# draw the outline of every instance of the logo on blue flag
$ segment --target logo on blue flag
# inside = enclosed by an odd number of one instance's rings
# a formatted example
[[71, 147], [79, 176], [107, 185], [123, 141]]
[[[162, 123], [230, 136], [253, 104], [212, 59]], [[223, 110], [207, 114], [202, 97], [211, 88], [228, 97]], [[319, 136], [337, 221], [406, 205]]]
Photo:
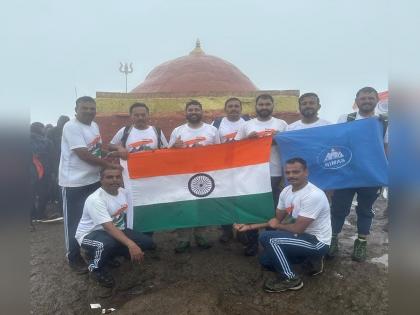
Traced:
[[309, 171], [309, 181], [318, 187], [325, 190], [349, 188], [388, 186], [388, 163], [384, 152], [383, 131], [383, 126], [378, 118], [368, 118], [350, 122], [279, 133], [274, 138], [278, 145], [277, 147], [280, 153], [282, 165], [289, 159], [297, 157], [303, 158], [307, 163]]
[[318, 157], [318, 161], [319, 165], [325, 169], [337, 169], [345, 166], [351, 161], [352, 157], [352, 153], [350, 149], [346, 147], [341, 146], [337, 146], [322, 150]]

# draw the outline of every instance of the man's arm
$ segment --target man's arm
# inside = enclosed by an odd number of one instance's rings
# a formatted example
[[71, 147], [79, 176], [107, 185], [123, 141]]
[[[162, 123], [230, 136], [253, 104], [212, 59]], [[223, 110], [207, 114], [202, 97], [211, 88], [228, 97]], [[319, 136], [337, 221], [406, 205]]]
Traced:
[[105, 156], [107, 157], [120, 158], [124, 160], [127, 160], [128, 156], [128, 152], [126, 148], [119, 144], [114, 144], [110, 143], [108, 146], [109, 151], [111, 151]]
[[276, 210], [276, 214], [275, 217], [277, 218], [279, 222], [281, 222], [285, 219], [287, 215], [287, 211], [286, 210], [277, 208]]
[[82, 160], [92, 165], [103, 167], [103, 168], [108, 167], [118, 169], [122, 168], [121, 167], [120, 165], [111, 163], [103, 159], [97, 157], [93, 155], [89, 152], [87, 148], [83, 147], [81, 148], [77, 148], [73, 149], [73, 150], [78, 157]]
[[117, 240], [128, 248], [130, 254], [131, 260], [137, 262], [141, 262], [144, 258], [144, 253], [139, 246], [125, 235], [122, 231], [115, 227], [113, 223], [111, 222], [107, 222], [102, 224], [104, 230]]
[[300, 216], [298, 216], [295, 223], [289, 224], [283, 224], [275, 218], [269, 221], [268, 223], [271, 228], [287, 231], [293, 233], [299, 234], [304, 233], [306, 229], [314, 220], [314, 219], [306, 217]]

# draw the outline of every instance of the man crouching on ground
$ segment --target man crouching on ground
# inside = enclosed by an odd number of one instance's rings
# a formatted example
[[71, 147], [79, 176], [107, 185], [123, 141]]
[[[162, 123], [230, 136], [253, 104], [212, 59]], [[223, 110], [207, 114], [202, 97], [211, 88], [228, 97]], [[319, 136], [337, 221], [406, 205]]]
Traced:
[[286, 177], [289, 184], [280, 194], [278, 206], [276, 210], [276, 216], [264, 224], [237, 224], [233, 226], [240, 232], [265, 227], [276, 230], [266, 231], [260, 234], [259, 241], [265, 249], [260, 257], [261, 266], [278, 273], [279, 278], [266, 280], [264, 284], [264, 290], [268, 292], [280, 292], [288, 290], [297, 290], [303, 287], [302, 279], [293, 271], [291, 264], [305, 259], [310, 266], [309, 274], [314, 275], [323, 272], [323, 258], [328, 252], [332, 234], [331, 230], [330, 211], [328, 200], [324, 192], [308, 181], [308, 173], [306, 161], [300, 158], [294, 158], [286, 161], [285, 172]]
[[115, 266], [119, 264], [118, 262], [113, 260], [116, 256], [124, 256], [131, 259], [131, 261], [140, 263], [144, 257], [143, 250], [154, 249], [155, 245], [152, 239], [148, 236], [130, 229], [126, 228], [126, 212], [128, 208], [128, 198], [126, 190], [121, 187], [122, 179], [122, 175], [120, 169], [104, 168], [100, 174], [100, 179], [101, 187], [99, 188], [87, 198], [83, 209], [83, 213], [75, 235], [75, 237], [80, 245], [87, 253], [89, 264], [88, 268], [92, 276], [100, 285], [108, 288], [113, 287], [115, 283], [112, 275], [105, 270], [105, 266]]

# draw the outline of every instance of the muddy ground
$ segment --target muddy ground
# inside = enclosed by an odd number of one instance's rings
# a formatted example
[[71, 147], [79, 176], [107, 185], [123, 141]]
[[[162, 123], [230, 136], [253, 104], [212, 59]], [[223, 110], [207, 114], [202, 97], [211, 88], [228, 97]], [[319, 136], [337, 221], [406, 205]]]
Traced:
[[345, 225], [340, 241], [341, 249], [340, 257], [327, 262], [324, 273], [315, 277], [304, 277], [304, 288], [299, 291], [282, 293], [264, 293], [261, 288], [265, 278], [275, 275], [261, 270], [255, 257], [242, 257], [242, 245], [235, 241], [227, 245], [223, 245], [217, 242], [220, 231], [216, 228], [210, 228], [208, 233], [210, 238], [214, 243], [214, 247], [208, 250], [200, 250], [194, 247], [189, 254], [174, 254], [173, 250], [175, 243], [173, 232], [155, 233], [155, 239], [159, 247], [156, 253], [147, 255], [143, 265], [134, 265], [126, 260], [119, 269], [111, 270], [118, 284], [113, 290], [103, 289], [94, 284], [87, 275], [77, 275], [71, 272], [64, 259], [63, 223], [36, 224], [36, 230], [31, 233], [31, 314], [101, 314], [101, 309], [90, 310], [90, 303], [100, 303], [103, 309], [113, 308], [117, 310], [111, 314], [245, 314], [388, 314], [388, 269], [387, 264], [388, 234], [382, 230], [388, 219], [384, 216], [385, 200], [379, 199], [375, 205], [376, 215], [368, 249], [369, 260], [364, 263], [353, 262], [350, 258], [355, 231], [355, 216], [353, 210]]

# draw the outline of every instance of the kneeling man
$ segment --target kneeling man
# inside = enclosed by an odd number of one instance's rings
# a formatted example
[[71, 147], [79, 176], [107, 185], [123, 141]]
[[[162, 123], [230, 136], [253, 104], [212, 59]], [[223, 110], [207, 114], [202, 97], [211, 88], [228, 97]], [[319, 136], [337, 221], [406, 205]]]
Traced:
[[275, 217], [263, 224], [236, 224], [235, 228], [239, 231], [245, 231], [265, 227], [273, 229], [260, 234], [259, 240], [264, 249], [259, 261], [262, 265], [270, 270], [277, 272], [279, 277], [275, 279], [268, 279], [264, 284], [264, 290], [268, 292], [280, 292], [288, 290], [297, 290], [303, 287], [303, 283], [299, 276], [294, 273], [291, 263], [306, 261], [311, 267], [310, 274], [315, 275], [323, 272], [323, 257], [328, 252], [331, 241], [331, 232], [330, 209], [327, 197], [323, 191], [308, 181], [308, 173], [306, 161], [300, 158], [294, 158], [286, 161], [285, 175], [290, 185], [281, 192]]
[[110, 265], [115, 265], [117, 262], [113, 260], [116, 256], [124, 256], [131, 259], [134, 262], [141, 262], [144, 257], [143, 250], [154, 249], [155, 245], [152, 239], [148, 236], [130, 229], [126, 228], [126, 212], [128, 208], [128, 196], [126, 190], [121, 187], [122, 179], [122, 172], [118, 169], [106, 168], [101, 171], [100, 178], [101, 187], [99, 188], [87, 198], [83, 209], [83, 213], [76, 232], [75, 236], [81, 247], [86, 251], [89, 258], [89, 264], [88, 268], [95, 280], [101, 285], [105, 287], [113, 287], [115, 283], [113, 277], [105, 270], [105, 266]]

